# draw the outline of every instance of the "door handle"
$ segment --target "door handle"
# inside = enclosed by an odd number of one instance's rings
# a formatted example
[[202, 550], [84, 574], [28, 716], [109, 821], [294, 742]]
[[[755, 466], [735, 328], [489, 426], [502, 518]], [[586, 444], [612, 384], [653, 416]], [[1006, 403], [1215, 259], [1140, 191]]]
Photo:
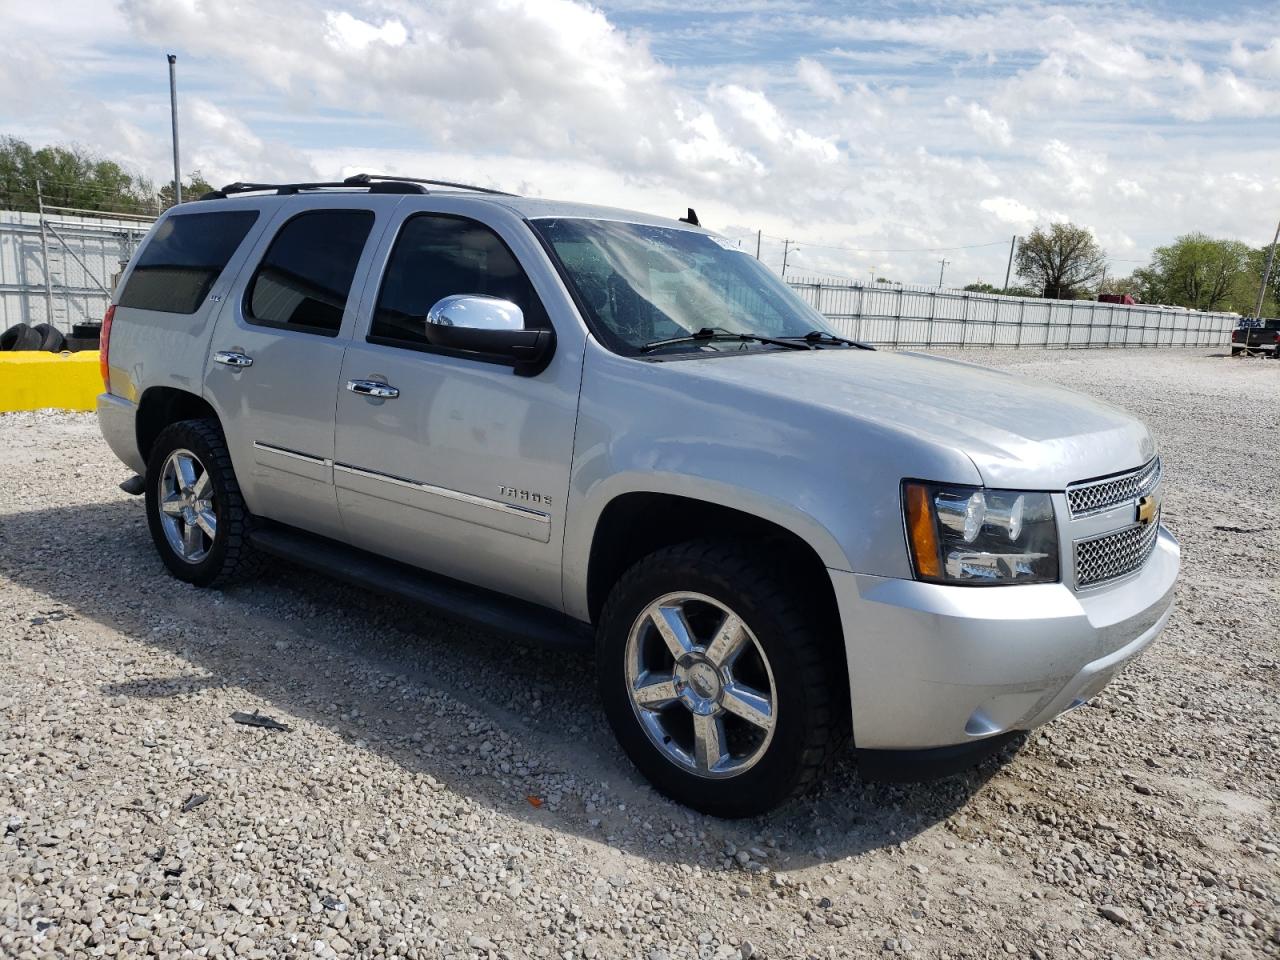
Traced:
[[347, 390], [358, 395], [378, 399], [393, 399], [399, 396], [399, 390], [391, 385], [377, 381], [356, 379], [347, 381], [346, 386]]
[[214, 362], [236, 368], [245, 368], [250, 367], [253, 363], [253, 358], [240, 352], [220, 351], [214, 354]]

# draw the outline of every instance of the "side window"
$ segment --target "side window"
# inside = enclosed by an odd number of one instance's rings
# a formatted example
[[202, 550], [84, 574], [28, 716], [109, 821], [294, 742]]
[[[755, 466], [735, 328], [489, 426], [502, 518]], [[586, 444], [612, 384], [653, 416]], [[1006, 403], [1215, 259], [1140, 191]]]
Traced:
[[506, 244], [488, 226], [457, 216], [422, 214], [407, 219], [392, 251], [380, 291], [368, 340], [402, 346], [424, 346], [428, 344], [425, 317], [432, 306], [443, 297], [459, 294], [481, 294], [510, 300], [523, 310], [525, 327], [530, 329], [549, 327], [546, 312], [524, 271]]
[[318, 210], [300, 214], [287, 221], [275, 236], [247, 288], [245, 299], [245, 319], [251, 323], [299, 330], [329, 336], [337, 335], [360, 257], [374, 222], [374, 213], [366, 210]]
[[210, 289], [258, 217], [258, 211], [240, 210], [173, 215], [160, 224], [142, 252], [120, 297], [119, 306], [183, 314], [195, 314], [207, 296]]

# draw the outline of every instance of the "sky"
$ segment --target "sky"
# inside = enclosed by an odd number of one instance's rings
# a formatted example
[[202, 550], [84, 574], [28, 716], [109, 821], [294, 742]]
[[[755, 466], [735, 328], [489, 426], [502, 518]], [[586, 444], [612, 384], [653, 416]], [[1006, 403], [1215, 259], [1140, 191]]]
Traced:
[[1010, 238], [1065, 219], [1089, 227], [1107, 252], [1114, 277], [1146, 263], [1153, 248], [1193, 230], [1261, 246], [1270, 241], [1280, 210], [1280, 4], [1166, 2], [1114, 4], [974, 3], [622, 0], [592, 4], [567, 0], [119, 0], [0, 0], [0, 131], [38, 144], [80, 144], [161, 181], [171, 177], [167, 53], [178, 55], [182, 165], [212, 182], [331, 179], [363, 171], [459, 180], [538, 196], [598, 203], [676, 216], [693, 206], [704, 224], [743, 244], [777, 270], [789, 238], [788, 273], [936, 284], [945, 259], [945, 285], [1004, 281]]

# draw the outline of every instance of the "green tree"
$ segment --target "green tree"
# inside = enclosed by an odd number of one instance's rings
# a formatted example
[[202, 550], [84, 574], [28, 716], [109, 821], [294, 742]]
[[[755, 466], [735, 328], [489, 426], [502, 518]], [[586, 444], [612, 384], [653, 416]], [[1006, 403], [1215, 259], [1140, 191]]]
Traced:
[[1000, 289], [989, 283], [983, 282], [976, 282], [965, 285], [962, 289], [968, 292], [974, 292], [992, 294], [997, 294], [1002, 292]]
[[1098, 290], [1098, 294], [1129, 295], [1139, 302], [1154, 302], [1146, 299], [1146, 291], [1142, 282], [1137, 275], [1142, 271], [1135, 271], [1132, 275], [1125, 277], [1109, 277], [1104, 280]]
[[39, 205], [38, 191], [46, 205], [105, 212], [156, 213], [154, 194], [150, 181], [127, 171], [114, 161], [99, 157], [81, 148], [54, 146], [35, 149], [25, 142], [10, 136], [0, 136], [0, 205], [7, 209], [36, 212]]
[[[183, 203], [200, 199], [205, 194], [215, 190], [213, 186], [206, 181], [199, 170], [195, 170], [184, 179], [182, 189]], [[159, 190], [159, 198], [162, 209], [166, 209], [174, 204], [174, 193], [172, 181], [167, 181]]]
[[[1252, 316], [1257, 305], [1258, 291], [1261, 284], [1267, 258], [1270, 248], [1269, 244], [1251, 251], [1245, 277], [1240, 283], [1233, 308], [1244, 314]], [[1267, 292], [1263, 299], [1261, 315], [1265, 317], [1280, 317], [1280, 250], [1278, 250], [1267, 286]]]
[[1019, 243], [1016, 258], [1017, 274], [1043, 296], [1056, 299], [1075, 299], [1087, 293], [1087, 288], [1101, 277], [1105, 268], [1105, 253], [1087, 228], [1068, 223], [1055, 223], [1046, 228], [1038, 227]]
[[1235, 309], [1251, 313], [1253, 305], [1243, 306], [1251, 287], [1255, 297], [1261, 271], [1250, 281], [1251, 257], [1256, 253], [1241, 241], [1214, 239], [1198, 231], [1177, 237], [1171, 245], [1155, 248], [1149, 267], [1134, 271], [1134, 277], [1141, 284], [1146, 302], [1161, 302], [1205, 311]]

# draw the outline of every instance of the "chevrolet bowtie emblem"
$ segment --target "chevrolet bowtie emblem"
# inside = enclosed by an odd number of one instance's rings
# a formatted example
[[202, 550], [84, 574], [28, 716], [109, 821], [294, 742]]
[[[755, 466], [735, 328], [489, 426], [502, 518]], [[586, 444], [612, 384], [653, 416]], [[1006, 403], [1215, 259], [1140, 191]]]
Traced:
[[1158, 501], [1153, 495], [1148, 495], [1143, 497], [1138, 501], [1137, 508], [1137, 521], [1141, 524], [1148, 524], [1156, 517], [1158, 510]]

